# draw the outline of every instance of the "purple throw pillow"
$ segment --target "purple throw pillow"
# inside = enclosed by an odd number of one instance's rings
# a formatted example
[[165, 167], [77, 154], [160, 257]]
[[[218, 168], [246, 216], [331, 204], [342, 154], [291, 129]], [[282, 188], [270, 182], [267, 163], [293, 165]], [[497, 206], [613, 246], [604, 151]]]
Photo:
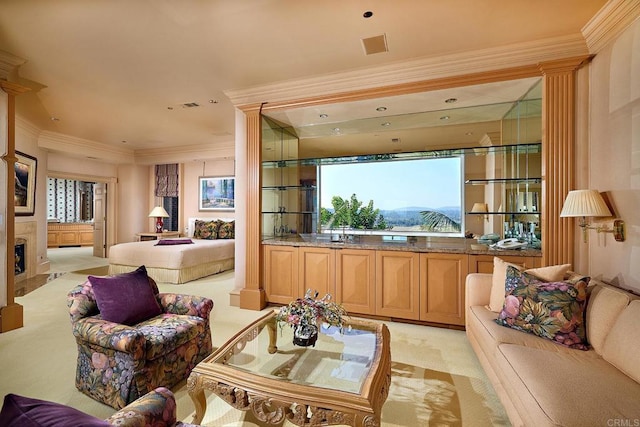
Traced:
[[157, 300], [147, 274], [145, 266], [141, 266], [134, 271], [113, 276], [102, 277], [88, 276], [88, 279], [92, 286], [96, 301], [103, 320], [128, 325], [133, 325], [156, 316], [163, 312]]
[[179, 238], [177, 239], [162, 239], [158, 241], [154, 246], [172, 245], [193, 244], [193, 241], [189, 238]]
[[74, 408], [52, 402], [25, 397], [10, 393], [5, 396], [3, 406], [0, 412], [0, 426], [13, 427], [53, 427], [72, 426], [95, 427], [109, 426], [110, 424], [107, 422], [84, 413]]

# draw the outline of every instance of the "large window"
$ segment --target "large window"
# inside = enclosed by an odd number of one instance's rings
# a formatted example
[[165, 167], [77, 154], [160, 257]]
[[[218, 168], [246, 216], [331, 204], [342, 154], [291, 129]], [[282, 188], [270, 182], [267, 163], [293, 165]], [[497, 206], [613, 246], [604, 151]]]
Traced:
[[[347, 162], [343, 160], [319, 165], [320, 220], [322, 231], [342, 230], [352, 234], [380, 234], [399, 233], [403, 235], [431, 235], [462, 236], [464, 228], [463, 201], [463, 157], [458, 155], [428, 158], [412, 158], [409, 153], [387, 160], [378, 156], [363, 156]], [[368, 157], [378, 158], [373, 160]]]

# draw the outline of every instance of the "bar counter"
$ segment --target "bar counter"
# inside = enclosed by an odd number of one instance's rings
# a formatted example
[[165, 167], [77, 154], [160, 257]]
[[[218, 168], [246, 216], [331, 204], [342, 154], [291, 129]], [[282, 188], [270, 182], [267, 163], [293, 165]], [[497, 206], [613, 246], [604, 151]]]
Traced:
[[315, 247], [361, 249], [367, 249], [391, 251], [405, 251], [421, 253], [444, 253], [478, 255], [537, 257], [542, 257], [541, 249], [527, 248], [506, 250], [491, 248], [487, 245], [479, 245], [476, 239], [470, 239], [450, 237], [409, 237], [405, 240], [399, 240], [383, 239], [383, 236], [373, 235], [348, 235], [346, 240], [332, 241], [330, 234], [292, 234], [285, 236], [262, 240], [262, 245], [271, 245], [305, 247]]

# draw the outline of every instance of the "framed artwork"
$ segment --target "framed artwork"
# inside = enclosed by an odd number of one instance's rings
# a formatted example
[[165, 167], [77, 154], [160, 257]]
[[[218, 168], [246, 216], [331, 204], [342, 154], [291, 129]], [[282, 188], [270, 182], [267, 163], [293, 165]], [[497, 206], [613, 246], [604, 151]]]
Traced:
[[235, 206], [234, 189], [235, 177], [199, 177], [199, 211], [235, 210]]
[[26, 154], [16, 151], [17, 160], [15, 164], [15, 190], [14, 194], [15, 216], [29, 216], [34, 215], [35, 205], [36, 179], [37, 159]]

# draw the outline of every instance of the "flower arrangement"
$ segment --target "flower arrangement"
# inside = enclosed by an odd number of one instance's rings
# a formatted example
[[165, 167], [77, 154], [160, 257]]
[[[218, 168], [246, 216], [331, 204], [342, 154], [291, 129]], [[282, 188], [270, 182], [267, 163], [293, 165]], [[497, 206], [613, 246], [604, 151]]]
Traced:
[[340, 304], [331, 301], [331, 294], [326, 294], [322, 299], [317, 299], [318, 291], [306, 290], [305, 297], [297, 299], [286, 306], [281, 307], [276, 317], [276, 319], [281, 326], [286, 323], [293, 327], [316, 326], [320, 323], [326, 323], [332, 326], [338, 326], [342, 331], [343, 323], [343, 316], [347, 315], [346, 311]]

